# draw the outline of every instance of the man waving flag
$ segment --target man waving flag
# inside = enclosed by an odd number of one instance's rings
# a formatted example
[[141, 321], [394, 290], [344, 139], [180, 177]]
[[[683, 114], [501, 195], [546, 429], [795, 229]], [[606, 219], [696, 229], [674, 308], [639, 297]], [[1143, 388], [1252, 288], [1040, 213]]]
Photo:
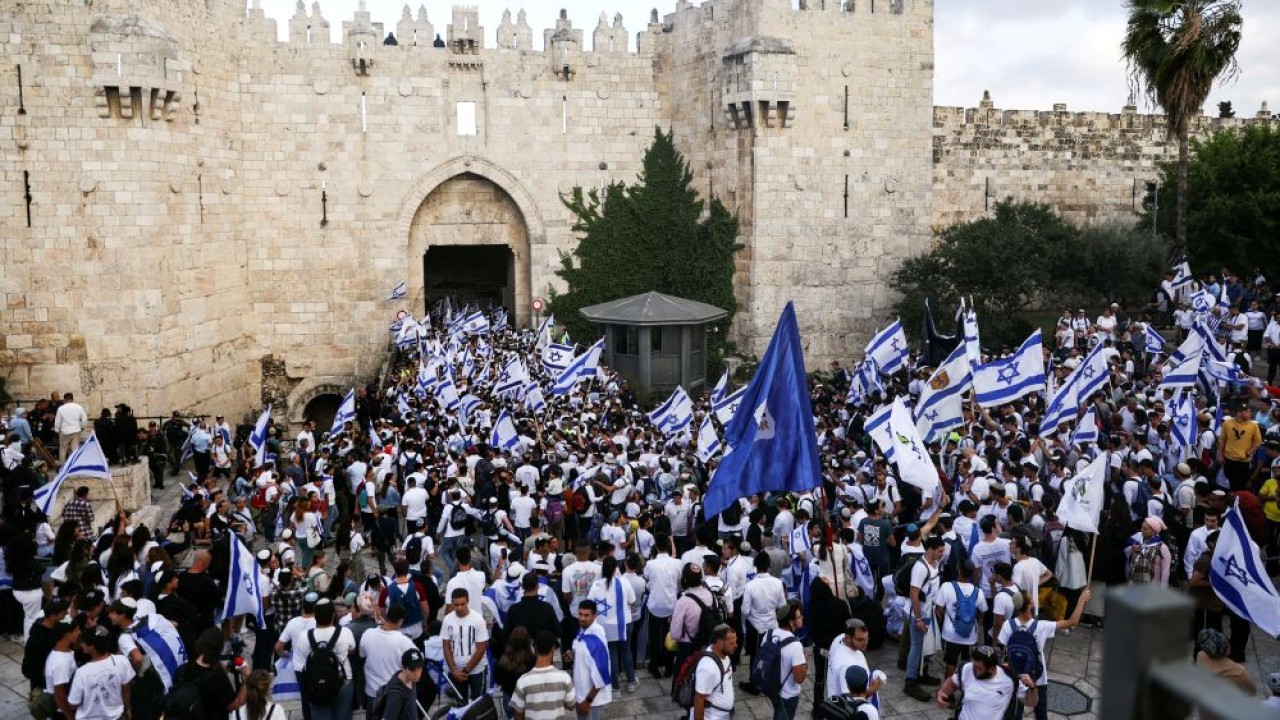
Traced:
[[705, 517], [717, 515], [739, 498], [766, 491], [807, 491], [820, 486], [822, 479], [814, 422], [798, 326], [792, 303], [788, 302], [760, 365], [742, 396], [741, 408], [726, 427], [724, 443], [733, 449], [724, 457], [704, 497]]

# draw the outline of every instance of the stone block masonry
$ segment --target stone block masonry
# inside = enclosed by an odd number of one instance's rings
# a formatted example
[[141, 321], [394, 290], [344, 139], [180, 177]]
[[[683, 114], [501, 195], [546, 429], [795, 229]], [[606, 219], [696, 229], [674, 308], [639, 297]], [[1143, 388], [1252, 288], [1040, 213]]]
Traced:
[[[892, 318], [885, 278], [907, 256], [928, 249], [934, 225], [980, 215], [988, 176], [999, 175], [1010, 192], [1040, 193], [1072, 212], [1122, 215], [1127, 165], [1166, 152], [1156, 128], [1129, 134], [1119, 124], [1070, 119], [1061, 127], [1006, 112], [998, 125], [958, 110], [933, 108], [933, 1], [809, 2], [794, 10], [790, 0], [681, 0], [666, 18], [559, 17], [538, 29], [523, 10], [505, 14], [497, 29], [483, 29], [472, 6], [429, 17], [424, 8], [376, 20], [361, 6], [334, 44], [320, 3], [299, 4], [287, 23], [289, 42], [277, 41], [277, 22], [239, 0], [97, 0], [89, 7], [63, 0], [23, 0], [0, 18], [6, 61], [0, 65], [0, 266], [0, 369], [19, 398], [73, 391], [92, 410], [127, 401], [139, 415], [166, 415], [174, 409], [247, 418], [269, 400], [291, 421], [315, 395], [372, 380], [381, 367], [395, 310], [423, 313], [442, 271], [428, 266], [432, 248], [506, 246], [510, 266], [490, 273], [518, 324], [530, 321], [530, 300], [558, 288], [558, 258], [577, 243], [560, 196], [575, 187], [634, 180], [656, 126], [672, 130], [703, 198], [717, 197], [742, 219], [736, 286], [740, 310], [731, 333], [743, 353], [762, 353], [784, 302], [795, 299], [811, 366], [856, 355], [872, 331]], [[1077, 138], [1108, 148], [1134, 148], [1061, 157], [1056, 146]], [[403, 278], [410, 292], [401, 306], [381, 302], [390, 287]], [[1144, 128], [1155, 120], [1124, 116]], [[540, 30], [546, 47], [531, 48]]]

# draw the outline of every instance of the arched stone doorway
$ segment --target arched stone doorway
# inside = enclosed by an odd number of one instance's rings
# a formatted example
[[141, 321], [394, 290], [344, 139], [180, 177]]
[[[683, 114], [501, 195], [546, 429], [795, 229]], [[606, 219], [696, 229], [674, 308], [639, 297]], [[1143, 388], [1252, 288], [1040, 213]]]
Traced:
[[343, 398], [339, 394], [325, 393], [312, 398], [305, 406], [302, 413], [303, 421], [313, 421], [317, 434], [329, 431]]
[[531, 198], [514, 177], [493, 164], [476, 157], [462, 157], [435, 168], [410, 190], [401, 213], [401, 229], [409, 236], [407, 267], [422, 267], [421, 273], [408, 273], [409, 290], [416, 313], [447, 294], [464, 301], [489, 301], [507, 308], [518, 326], [528, 326], [530, 316], [531, 286], [531, 245], [544, 242], [543, 226]]

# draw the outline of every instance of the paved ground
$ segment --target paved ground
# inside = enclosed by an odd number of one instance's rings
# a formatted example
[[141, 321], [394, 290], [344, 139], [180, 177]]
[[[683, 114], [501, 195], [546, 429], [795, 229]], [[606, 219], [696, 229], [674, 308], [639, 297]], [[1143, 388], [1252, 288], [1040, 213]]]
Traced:
[[[1103, 671], [1102, 660], [1103, 630], [1080, 627], [1054, 640], [1047, 651], [1047, 663], [1051, 680], [1071, 685], [1093, 701], [1089, 711], [1072, 715], [1049, 714], [1054, 719], [1096, 720]], [[871, 663], [887, 672], [890, 679], [881, 693], [883, 716], [908, 720], [941, 720], [951, 717], [951, 712], [902, 696], [903, 673], [896, 668], [896, 646], [888, 646], [869, 654]], [[662, 717], [672, 720], [680, 715], [668, 695], [668, 681], [660, 683], [642, 670], [640, 688], [636, 694], [618, 693], [605, 716], [612, 720], [633, 720]], [[0, 718], [20, 718], [28, 715], [25, 705], [28, 684], [19, 671], [23, 650], [22, 645], [0, 639]], [[1280, 642], [1253, 632], [1246, 665], [1261, 687], [1267, 673], [1280, 671]], [[738, 693], [736, 720], [771, 720], [772, 712], [769, 700]], [[152, 500], [158, 504], [140, 510], [136, 517], [150, 526], [163, 517], [166, 521], [169, 513], [160, 508], [176, 508], [178, 489], [171, 481], [162, 495]], [[798, 718], [811, 718], [812, 686], [811, 680], [806, 687]], [[941, 674], [940, 655], [931, 666], [935, 675]], [[746, 668], [737, 670], [737, 680], [746, 680]], [[295, 707], [291, 713], [294, 718], [302, 717]]]

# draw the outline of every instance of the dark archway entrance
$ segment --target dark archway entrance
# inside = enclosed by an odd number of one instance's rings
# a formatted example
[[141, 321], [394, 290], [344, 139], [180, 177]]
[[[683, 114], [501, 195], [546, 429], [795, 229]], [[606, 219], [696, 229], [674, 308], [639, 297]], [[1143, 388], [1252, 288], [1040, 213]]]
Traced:
[[320, 433], [327, 432], [332, 425], [333, 420], [342, 401], [342, 396], [326, 393], [318, 395], [309, 401], [305, 407], [303, 413], [303, 420], [314, 422], [318, 439]]
[[515, 277], [514, 255], [510, 247], [505, 245], [446, 245], [428, 247], [423, 259], [425, 297], [427, 309], [436, 301], [448, 296], [456, 301], [455, 308], [473, 302], [483, 308], [502, 306], [510, 312], [513, 308]]

